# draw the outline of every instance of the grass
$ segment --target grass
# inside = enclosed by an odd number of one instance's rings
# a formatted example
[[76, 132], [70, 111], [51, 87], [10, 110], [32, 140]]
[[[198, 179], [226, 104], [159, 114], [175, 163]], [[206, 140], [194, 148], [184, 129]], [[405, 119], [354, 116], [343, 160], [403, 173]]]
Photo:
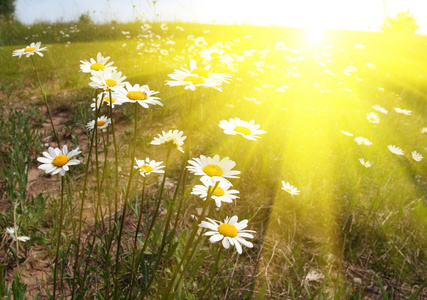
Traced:
[[[21, 234], [32, 239], [16, 246], [6, 234], [1, 242], [6, 279], [14, 285], [3, 284], [0, 293], [9, 297], [21, 293], [42, 298], [52, 297], [53, 267], [58, 232], [60, 237], [57, 292], [68, 298], [74, 289], [76, 298], [124, 298], [128, 295], [158, 299], [174, 279], [177, 287], [166, 298], [199, 299], [208, 284], [207, 297], [231, 299], [399, 299], [427, 297], [425, 286], [427, 214], [426, 205], [427, 174], [424, 160], [416, 163], [409, 154], [414, 150], [426, 156], [426, 136], [419, 131], [426, 126], [426, 79], [427, 58], [423, 47], [427, 37], [342, 31], [325, 31], [322, 42], [309, 42], [306, 30], [271, 27], [170, 24], [165, 32], [155, 23], [149, 32], [142, 32], [140, 23], [99, 25], [85, 24], [37, 24], [29, 28], [13, 22], [2, 32], [0, 53], [1, 101], [4, 108], [1, 121], [1, 228], [19, 224]], [[188, 135], [189, 119], [195, 120], [191, 138], [191, 157], [219, 155], [233, 159], [241, 178], [232, 180], [233, 188], [240, 191], [240, 198], [231, 204], [224, 203], [220, 210], [210, 209], [209, 217], [218, 221], [233, 215], [249, 220], [248, 228], [256, 231], [253, 248], [245, 248], [240, 256], [231, 248], [217, 255], [220, 246], [196, 235], [191, 251], [184, 259], [195, 255], [186, 269], [180, 263], [202, 207], [200, 199], [189, 195], [193, 186], [200, 183], [194, 175], [179, 176], [184, 155], [172, 151], [167, 180], [148, 177], [144, 194], [139, 176], [128, 186], [129, 162], [132, 152], [135, 120], [139, 123], [135, 157], [165, 161], [167, 151], [149, 144], [162, 130], [179, 129]], [[91, 137], [85, 130], [85, 124], [96, 116], [89, 107], [94, 92], [88, 87], [89, 77], [79, 71], [80, 60], [96, 57], [97, 51], [110, 58], [131, 84], [147, 84], [159, 93], [163, 106], [141, 110], [135, 119], [134, 106], [124, 105], [114, 110], [117, 148], [119, 154], [117, 190], [120, 200], [118, 213], [114, 214], [116, 171], [112, 136], [105, 146], [99, 144], [90, 161], [86, 197], [81, 197]], [[83, 150], [82, 163], [71, 170], [65, 181], [64, 205], [60, 205], [60, 179], [56, 176], [43, 175], [36, 160], [47, 147], [54, 144], [32, 66], [26, 57], [10, 59], [12, 51], [39, 39], [49, 47], [42, 58], [35, 58], [61, 140], [73, 150], [77, 145]], [[188, 67], [190, 57], [203, 65], [198, 51], [216, 43], [235, 58], [233, 70], [217, 65], [215, 71], [232, 74], [231, 84], [222, 84], [223, 93], [206, 88], [193, 92], [163, 84], [175, 68]], [[218, 126], [219, 121], [235, 117], [248, 121], [254, 119], [266, 132], [256, 142], [224, 134]], [[293, 197], [281, 189], [281, 180], [288, 181], [302, 192]], [[397, 157], [386, 148], [391, 144], [401, 147], [407, 155]], [[369, 123], [365, 114], [374, 111], [380, 116], [380, 124]], [[365, 136], [373, 145], [357, 145], [352, 138]], [[194, 48], [196, 37], [205, 37], [207, 46]], [[140, 216], [142, 229], [134, 247], [135, 229]], [[58, 212], [64, 209], [63, 231], [59, 231]], [[389, 114], [383, 114], [372, 109], [376, 103], [386, 108]], [[394, 107], [412, 110], [411, 116], [396, 113]], [[372, 162], [372, 167], [366, 168], [360, 164], [359, 157]], [[74, 259], [78, 243], [81, 253], [80, 264]], [[83, 237], [79, 245], [78, 229], [83, 221]], [[29, 275], [38, 265], [40, 271], [31, 281]], [[81, 199], [85, 200], [82, 220], [79, 216]], [[44, 265], [34, 254], [47, 255]], [[341, 129], [354, 133], [353, 137], [342, 135]], [[178, 196], [174, 198], [174, 188], [181, 185]], [[170, 227], [166, 226], [169, 211], [171, 215]], [[218, 258], [221, 264], [217, 270], [214, 261]], [[132, 289], [136, 283], [142, 294]], [[160, 49], [168, 50], [168, 55], [161, 54]], [[182, 200], [183, 210], [176, 212]], [[151, 223], [154, 231], [147, 236]], [[129, 206], [120, 206], [129, 199]], [[283, 41], [286, 48], [276, 44]], [[135, 261], [142, 261], [136, 269]]]

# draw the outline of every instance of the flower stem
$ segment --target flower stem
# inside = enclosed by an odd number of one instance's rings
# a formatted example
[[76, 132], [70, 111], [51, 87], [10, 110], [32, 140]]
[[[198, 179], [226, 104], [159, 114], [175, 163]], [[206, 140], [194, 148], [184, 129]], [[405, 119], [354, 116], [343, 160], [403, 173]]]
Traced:
[[38, 72], [34, 61], [33, 56], [31, 56], [31, 60], [35, 71], [39, 86], [42, 93], [44, 102], [46, 106], [52, 129], [58, 145], [59, 148], [60, 146], [60, 139], [58, 134], [54, 126], [52, 117], [49, 106], [47, 100], [47, 95], [43, 88]]
[[56, 292], [57, 274], [58, 264], [59, 252], [61, 239], [61, 235], [63, 219], [64, 212], [63, 211], [63, 205], [64, 185], [64, 176], [61, 176], [61, 186], [60, 207], [60, 216], [57, 240], [56, 245], [57, 243], [55, 259], [54, 274], [53, 295], [53, 299], [57, 299], [55, 298]]
[[219, 248], [216, 259], [214, 269], [211, 275], [210, 276], [210, 280], [206, 286], [202, 293], [199, 297], [199, 299], [203, 299], [204, 296], [209, 288], [210, 288], [215, 277], [218, 269], [218, 266], [220, 259], [221, 254], [223, 249], [222, 245], [219, 245]]

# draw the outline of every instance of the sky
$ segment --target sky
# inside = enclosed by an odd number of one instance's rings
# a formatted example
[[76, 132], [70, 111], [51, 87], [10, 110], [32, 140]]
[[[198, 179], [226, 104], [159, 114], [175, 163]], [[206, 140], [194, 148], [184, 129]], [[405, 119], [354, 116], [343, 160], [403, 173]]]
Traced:
[[[121, 22], [133, 21], [138, 18], [143, 21], [150, 21], [154, 20], [162, 22], [175, 21], [180, 21], [202, 23], [272, 25], [295, 27], [323, 29], [343, 29], [369, 31], [377, 31], [384, 18], [384, 0], [241, 0], [157, 0], [155, 6], [151, 0], [16, 0], [16, 19], [28, 25], [38, 21], [54, 22], [59, 21], [76, 21], [82, 13], [89, 13], [91, 19], [98, 23], [107, 23], [113, 20]], [[416, 18], [420, 27], [416, 33], [427, 34], [427, 0], [385, 0], [385, 14], [393, 17], [400, 11], [409, 10]]]

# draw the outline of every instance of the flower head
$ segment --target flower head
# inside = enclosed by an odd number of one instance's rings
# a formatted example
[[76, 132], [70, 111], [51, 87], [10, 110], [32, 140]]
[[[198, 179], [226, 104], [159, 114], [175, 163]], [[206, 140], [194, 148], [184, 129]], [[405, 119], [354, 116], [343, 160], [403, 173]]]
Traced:
[[[111, 119], [104, 115], [105, 116], [98, 117], [96, 123], [97, 129], [105, 131], [109, 124], [111, 124]], [[95, 120], [91, 120], [93, 121], [88, 122], [86, 126], [87, 130], [90, 131], [94, 130], [95, 126]]]
[[225, 120], [220, 121], [219, 126], [220, 128], [224, 129], [224, 133], [232, 135], [240, 134], [245, 138], [251, 140], [255, 140], [260, 137], [256, 135], [267, 133], [263, 130], [259, 130], [260, 126], [261, 125], [255, 124], [254, 119], [249, 122], [243, 121], [236, 117], [233, 119], [229, 119], [229, 121]]
[[365, 162], [363, 158], [360, 158], [359, 160], [361, 164], [367, 168], [371, 167], [373, 165], [368, 161]]
[[111, 62], [107, 63], [110, 58], [111, 57], [103, 57], [101, 53], [99, 52], [98, 52], [96, 60], [92, 58], [91, 57], [89, 61], [85, 60], [81, 60], [80, 68], [82, 72], [87, 73], [93, 73], [98, 71], [107, 70], [115, 70], [118, 68], [111, 65], [115, 62]]
[[233, 216], [233, 217], [225, 219], [223, 223], [207, 218], [208, 222], [202, 221], [198, 226], [202, 228], [206, 228], [210, 230], [203, 234], [206, 236], [210, 236], [209, 241], [212, 243], [214, 243], [222, 240], [222, 245], [227, 249], [231, 246], [229, 245], [235, 246], [236, 250], [240, 255], [242, 252], [242, 245], [252, 249], [253, 245], [251, 242], [245, 240], [245, 238], [253, 238], [252, 232], [253, 234], [256, 231], [248, 230], [244, 230], [247, 226], [248, 220], [245, 220], [238, 222], [238, 216]]
[[412, 111], [406, 109], [394, 108], [397, 113], [399, 113], [407, 115], [411, 115]]
[[125, 82], [123, 82], [126, 78], [126, 76], [122, 76], [122, 73], [115, 70], [107, 69], [108, 70], [97, 71], [99, 72], [92, 73], [92, 77], [90, 78], [91, 82], [89, 84], [91, 87], [96, 89], [98, 88], [106, 90], [109, 89], [115, 90], [117, 87], [126, 85], [125, 84]]
[[379, 105], [374, 105], [373, 108], [374, 109], [385, 114], [388, 114], [388, 111], [384, 108]]
[[230, 203], [235, 199], [239, 197], [236, 195], [240, 192], [236, 190], [229, 190], [232, 185], [229, 181], [224, 178], [219, 178], [218, 181], [213, 178], [208, 176], [204, 176], [200, 179], [203, 185], [195, 185], [191, 193], [192, 194], [197, 195], [204, 200], [206, 200], [209, 193], [212, 193], [212, 190], [215, 186], [217, 182], [218, 182], [217, 186], [213, 191], [211, 198], [216, 202], [216, 207], [221, 207], [221, 202]]
[[369, 122], [374, 123], [379, 123], [380, 121], [380, 120], [377, 114], [373, 112], [371, 112], [367, 114], [366, 117], [367, 118]]
[[373, 143], [371, 142], [367, 139], [363, 137], [357, 137], [353, 140], [359, 145], [370, 145]]
[[167, 132], [162, 131], [162, 134], [158, 134], [158, 137], [153, 140], [150, 144], [155, 145], [159, 145], [163, 144], [168, 145], [168, 146], [177, 148], [179, 151], [184, 152], [182, 148], [182, 146], [184, 143], [185, 138], [186, 140], [186, 136], [183, 136], [183, 132], [178, 130], [170, 130]]
[[128, 82], [126, 82], [124, 87], [118, 87], [116, 90], [116, 96], [124, 102], [135, 102], [139, 103], [142, 107], [147, 108], [149, 107], [149, 104], [153, 105], [157, 105], [164, 106], [159, 100], [158, 102], [159, 97], [152, 96], [158, 93], [149, 89], [148, 85], [141, 86], [137, 84], [133, 86]]
[[230, 55], [225, 53], [224, 50], [218, 48], [214, 48], [210, 47], [210, 48], [202, 50], [200, 53], [200, 56], [205, 59], [206, 62], [218, 62], [224, 65], [231, 66], [233, 59]]
[[200, 158], [194, 158], [187, 162], [192, 166], [187, 166], [188, 170], [196, 175], [208, 176], [216, 178], [220, 177], [229, 178], [237, 178], [237, 176], [234, 176], [240, 174], [240, 171], [232, 170], [236, 164], [235, 162], [226, 157], [221, 160], [220, 159], [219, 155], [215, 155], [213, 158], [202, 155], [201, 154]]
[[423, 127], [422, 129], [421, 127], [421, 131], [420, 129], [421, 133], [427, 133], [427, 127]]
[[117, 105], [123, 105], [121, 104], [128, 102], [123, 99], [118, 97], [116, 92], [112, 91], [111, 94], [111, 99], [109, 93], [99, 93], [96, 99], [95, 98], [93, 99], [94, 103], [90, 104], [94, 111], [95, 110], [97, 105], [98, 109], [100, 108], [102, 104], [104, 104], [113, 108]]
[[220, 85], [224, 82], [228, 83], [229, 76], [225, 74], [214, 73], [210, 72], [210, 66], [206, 66], [204, 69], [197, 68], [197, 64], [194, 60], [190, 60], [190, 70], [183, 68], [174, 70], [174, 73], [168, 75], [172, 80], [166, 81], [166, 84], [170, 86], [185, 86], [185, 89], [196, 90], [196, 87], [211, 87], [221, 91]]
[[394, 154], [399, 155], [404, 155], [404, 151], [400, 148], [396, 146], [392, 145], [389, 145], [387, 146], [390, 151]]
[[139, 160], [135, 158], [136, 164], [137, 165], [133, 167], [136, 169], [139, 169], [140, 174], [144, 177], [152, 173], [164, 173], [164, 170], [160, 170], [165, 166], [161, 166], [162, 162], [157, 162], [154, 160], [149, 160], [151, 159], [147, 158], [144, 160]]
[[300, 192], [297, 188], [293, 186], [289, 183], [284, 181], [282, 181], [282, 189], [289, 193], [289, 194], [294, 195], [299, 195], [300, 193]]
[[26, 48], [14, 50], [12, 54], [12, 56], [19, 56], [20, 59], [24, 54], [27, 58], [35, 54], [37, 54], [42, 57], [43, 57], [43, 53], [40, 52], [42, 51], [46, 51], [47, 49], [47, 47], [40, 48], [41, 44], [41, 42], [37, 42], [37, 43], [32, 42], [29, 46], [26, 46]]
[[353, 136], [353, 134], [347, 131], [341, 130], [341, 133], [347, 136]]
[[411, 151], [412, 158], [416, 161], [418, 162], [422, 160], [423, 158], [423, 156], [419, 153], [417, 151], [413, 151], [412, 153]]
[[77, 165], [81, 162], [76, 159], [70, 159], [82, 152], [78, 150], [79, 147], [69, 152], [67, 146], [63, 145], [62, 151], [58, 148], [49, 147], [47, 152], [43, 152], [44, 157], [38, 157], [37, 160], [42, 163], [38, 168], [45, 171], [48, 174], [54, 175], [58, 173], [62, 176], [64, 176], [65, 172], [69, 170], [69, 166], [73, 165]]
[[[18, 236], [15, 233], [15, 228], [13, 227], [9, 227], [11, 228], [6, 228], [6, 231], [12, 239], [14, 241], [18, 240], [22, 242], [26, 242], [26, 241], [30, 240], [30, 238], [26, 236]], [[19, 227], [17, 225], [16, 227], [16, 231], [18, 231]]]

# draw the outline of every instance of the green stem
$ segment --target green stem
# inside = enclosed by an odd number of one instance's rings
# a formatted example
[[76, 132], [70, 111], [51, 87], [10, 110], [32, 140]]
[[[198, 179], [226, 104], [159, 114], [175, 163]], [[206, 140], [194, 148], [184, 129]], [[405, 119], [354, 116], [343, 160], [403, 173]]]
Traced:
[[199, 299], [203, 299], [204, 296], [209, 288], [210, 288], [215, 277], [218, 269], [218, 266], [220, 258], [223, 248], [221, 244], [219, 246], [220, 249], [218, 251], [215, 263], [215, 266], [213, 271], [211, 275], [211, 277], [209, 282], [205, 287], [205, 288], [202, 293]]
[[53, 299], [56, 299], [55, 295], [56, 295], [57, 272], [59, 253], [61, 239], [61, 235], [63, 219], [63, 204], [64, 184], [64, 176], [61, 176], [61, 186], [60, 207], [60, 216], [58, 232], [57, 239], [56, 243], [57, 243], [55, 259], [54, 274], [53, 295]]
[[109, 89], [109, 99], [110, 115], [112, 128], [113, 142], [114, 146], [115, 162], [115, 209], [115, 222], [117, 223], [118, 215], [117, 217], [118, 209], [118, 189], [119, 184], [118, 173], [119, 173], [118, 166], [118, 153], [116, 140], [115, 133], [114, 122], [112, 112], [112, 98], [111, 89]]
[[60, 147], [60, 139], [58, 134], [55, 129], [53, 122], [52, 116], [50, 110], [47, 100], [47, 95], [43, 88], [38, 72], [34, 61], [33, 56], [31, 56], [31, 60], [35, 71], [39, 86], [41, 90], [43, 97], [44, 102], [46, 106], [48, 114], [52, 128], [53, 131], [56, 139], [57, 140], [58, 148]]
[[[133, 148], [131, 156], [131, 159], [129, 175], [123, 207], [123, 211], [121, 220], [121, 224], [120, 224], [118, 237], [116, 255], [115, 278], [115, 288], [114, 299], [118, 299], [117, 297], [117, 293], [119, 289], [118, 285], [118, 281], [119, 259], [120, 255], [121, 239], [124, 225], [124, 221], [126, 214], [126, 210], [129, 196], [131, 188], [131, 184], [134, 172], [133, 170], [136, 146], [137, 129], [138, 111], [139, 105], [136, 101], [135, 106], [135, 113], [134, 117], [135, 121], [134, 134], [133, 144]], [[111, 96], [111, 91], [110, 94]]]

